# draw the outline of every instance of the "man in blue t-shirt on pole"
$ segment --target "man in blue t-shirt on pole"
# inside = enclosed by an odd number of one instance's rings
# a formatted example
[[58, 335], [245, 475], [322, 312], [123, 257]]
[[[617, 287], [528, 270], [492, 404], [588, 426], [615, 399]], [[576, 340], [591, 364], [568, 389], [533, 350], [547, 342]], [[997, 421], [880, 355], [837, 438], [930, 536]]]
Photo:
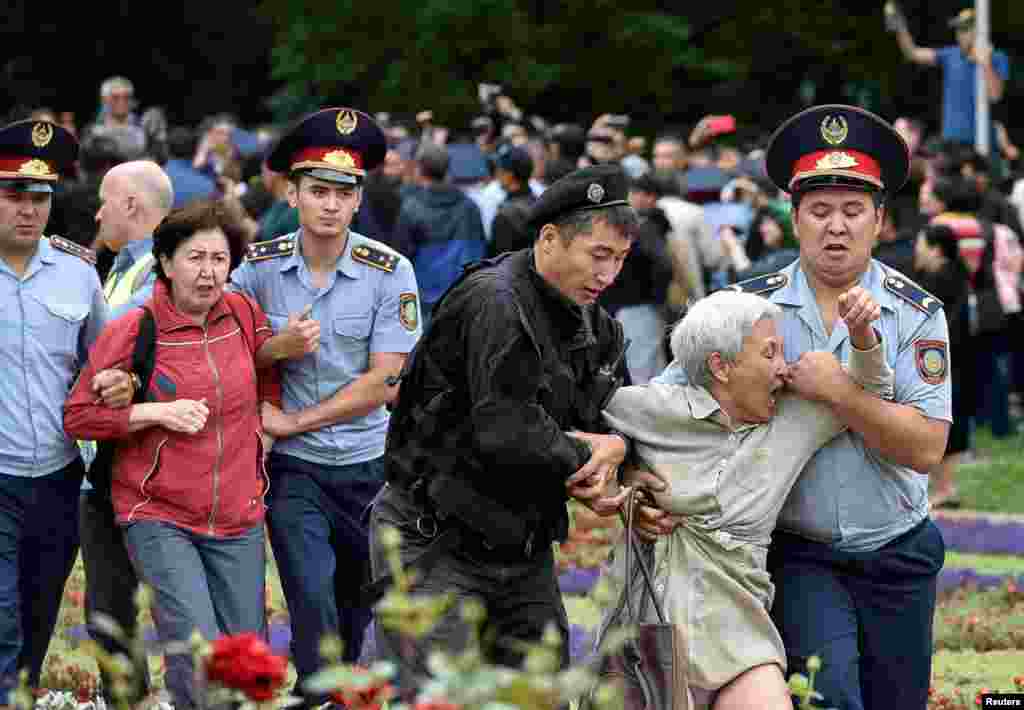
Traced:
[[[895, 33], [904, 56], [912, 63], [929, 66], [941, 66], [943, 73], [943, 96], [942, 135], [944, 139], [974, 145], [976, 136], [975, 121], [976, 103], [976, 66], [982, 66], [990, 103], [995, 104], [1002, 100], [1006, 81], [1009, 76], [1009, 59], [1003, 51], [993, 50], [988, 42], [976, 42], [976, 26], [974, 9], [964, 9], [948, 22], [955, 32], [958, 44], [935, 48], [918, 47], [908, 31], [906, 21], [897, 7], [891, 2], [886, 5], [886, 27]], [[990, 140], [989, 145], [996, 145], [995, 140]]]

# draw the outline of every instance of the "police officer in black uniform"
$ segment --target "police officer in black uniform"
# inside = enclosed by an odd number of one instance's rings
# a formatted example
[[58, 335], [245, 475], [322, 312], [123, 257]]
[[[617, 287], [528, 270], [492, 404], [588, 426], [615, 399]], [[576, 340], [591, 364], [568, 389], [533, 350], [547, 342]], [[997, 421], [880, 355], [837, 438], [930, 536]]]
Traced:
[[[568, 623], [557, 582], [551, 542], [564, 540], [568, 532], [567, 497], [574, 497], [601, 514], [614, 513], [622, 499], [607, 497], [605, 486], [627, 454], [628, 440], [601, 425], [601, 408], [625, 376], [622, 327], [596, 303], [600, 293], [614, 281], [632, 244], [638, 219], [627, 201], [627, 180], [619, 167], [601, 166], [577, 171], [554, 183], [532, 208], [530, 222], [537, 235], [534, 246], [471, 265], [440, 301], [433, 322], [408, 361], [389, 427], [386, 457], [388, 484], [374, 506], [371, 521], [371, 554], [377, 594], [386, 589], [388, 568], [380, 533], [388, 525], [400, 530], [402, 561], [418, 572], [417, 593], [453, 592], [460, 600], [474, 596], [486, 606], [485, 651], [491, 663], [518, 667], [522, 657], [514, 641], [538, 641], [548, 623], [555, 623], [562, 636], [562, 663], [568, 665]], [[399, 664], [401, 685], [408, 687], [427, 674], [425, 660], [433, 643], [460, 649], [468, 635], [457, 603], [426, 638], [403, 646], [394, 632], [378, 626], [379, 652]]]

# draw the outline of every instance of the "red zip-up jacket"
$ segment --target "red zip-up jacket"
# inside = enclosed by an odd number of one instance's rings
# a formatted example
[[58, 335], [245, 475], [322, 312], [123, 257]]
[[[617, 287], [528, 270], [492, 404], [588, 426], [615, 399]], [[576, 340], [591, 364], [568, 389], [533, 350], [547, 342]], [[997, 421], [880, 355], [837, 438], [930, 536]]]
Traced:
[[[167, 522], [197, 533], [219, 537], [237, 535], [264, 520], [264, 498], [269, 484], [263, 462], [259, 407], [260, 391], [280, 405], [280, 382], [274, 382], [276, 368], [263, 370], [258, 384], [253, 354], [272, 334], [267, 317], [253, 301], [238, 293], [225, 293], [209, 312], [204, 328], [175, 309], [166, 286], [158, 280], [147, 306], [153, 311], [157, 332], [154, 368], [145, 401], [168, 402], [180, 399], [205, 400], [210, 412], [204, 429], [196, 434], [178, 433], [157, 425], [130, 434], [129, 428], [130, 407], [115, 409], [103, 405], [89, 387], [95, 372], [110, 368], [129, 369], [143, 310], [136, 308], [109, 324], [92, 347], [88, 361], [64, 407], [64, 428], [71, 437], [97, 440], [118, 439], [112, 482], [112, 499], [117, 520], [121, 525], [144, 519]], [[238, 320], [226, 301], [235, 298]]]

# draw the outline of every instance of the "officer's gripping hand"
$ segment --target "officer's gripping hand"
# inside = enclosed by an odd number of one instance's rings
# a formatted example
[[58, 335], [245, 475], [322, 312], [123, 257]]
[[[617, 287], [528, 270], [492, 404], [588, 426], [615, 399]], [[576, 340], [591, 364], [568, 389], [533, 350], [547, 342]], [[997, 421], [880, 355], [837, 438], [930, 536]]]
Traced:
[[607, 435], [573, 431], [566, 434], [571, 437], [583, 440], [589, 445], [591, 452], [589, 460], [578, 470], [567, 479], [566, 484], [567, 488], [577, 488], [584, 492], [591, 491], [596, 493], [603, 490], [607, 481], [613, 477], [618, 467], [624, 461], [627, 449], [625, 440], [620, 435]]
[[[670, 514], [649, 502], [638, 502], [644, 500], [650, 501], [649, 495], [638, 500], [634, 515], [634, 530], [641, 539], [652, 542], [658, 538], [672, 533], [682, 521], [682, 516]], [[629, 486], [638, 488], [647, 492], [662, 492], [668, 489], [667, 481], [656, 472], [636, 467], [630, 467], [625, 470], [623, 478], [624, 483]]]
[[806, 399], [832, 405], [847, 395], [851, 386], [856, 386], [832, 353], [823, 351], [810, 351], [802, 354], [796, 362], [790, 364], [785, 379], [790, 389], [798, 395]]
[[192, 434], [198, 433], [204, 428], [209, 415], [209, 410], [205, 398], [199, 401], [186, 399], [181, 399], [161, 404], [161, 424], [164, 428], [181, 433]]
[[122, 408], [128, 406], [132, 401], [134, 393], [134, 387], [130, 373], [115, 369], [108, 369], [97, 372], [92, 379], [91, 386], [92, 392], [96, 394], [101, 402], [106, 406], [113, 408]]
[[261, 403], [261, 421], [264, 434], [268, 435], [276, 439], [294, 436], [298, 431], [294, 414], [288, 414], [268, 402]]
[[880, 318], [881, 312], [880, 306], [869, 292], [858, 285], [840, 295], [838, 302], [838, 315], [845, 323], [849, 332], [852, 344], [860, 350], [868, 350], [872, 348], [879, 342], [872, 323]]
[[307, 306], [301, 313], [290, 314], [285, 328], [277, 336], [277, 349], [278, 359], [298, 359], [318, 351], [320, 340], [320, 323], [310, 317], [311, 311], [311, 306]]

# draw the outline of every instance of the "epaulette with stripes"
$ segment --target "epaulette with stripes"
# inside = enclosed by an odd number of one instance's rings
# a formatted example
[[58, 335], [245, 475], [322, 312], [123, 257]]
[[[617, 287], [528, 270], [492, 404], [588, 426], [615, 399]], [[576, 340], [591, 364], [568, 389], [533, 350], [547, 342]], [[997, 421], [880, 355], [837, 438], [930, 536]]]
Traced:
[[293, 254], [296, 246], [296, 241], [293, 235], [287, 235], [271, 240], [253, 243], [248, 246], [246, 254], [246, 260], [251, 262], [255, 261], [284, 256], [289, 256]]
[[97, 262], [97, 256], [94, 251], [62, 237], [58, 236], [49, 236], [49, 242], [54, 248], [78, 257], [92, 265], [95, 266]]
[[722, 290], [730, 290], [761, 295], [765, 295], [785, 286], [788, 282], [788, 276], [781, 272], [774, 273], [741, 281], [726, 287]]
[[363, 244], [353, 248], [351, 252], [353, 260], [384, 271], [390, 273], [394, 271], [399, 261], [399, 255]]
[[922, 288], [912, 281], [901, 275], [889, 275], [883, 280], [886, 289], [909, 303], [919, 310], [930, 316], [943, 308], [943, 302]]

